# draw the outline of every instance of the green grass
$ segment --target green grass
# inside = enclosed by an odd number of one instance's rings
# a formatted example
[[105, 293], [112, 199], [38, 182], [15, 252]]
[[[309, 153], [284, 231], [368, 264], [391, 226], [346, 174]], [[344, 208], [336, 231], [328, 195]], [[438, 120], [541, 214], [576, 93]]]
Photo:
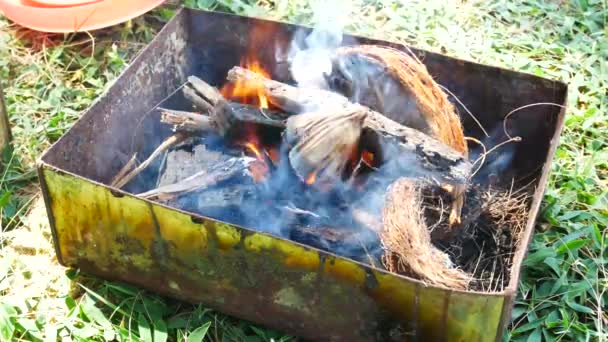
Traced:
[[[534, 0], [517, 2], [504, 0], [451, 2], [379, 0], [355, 0], [350, 2], [348, 32], [405, 42], [414, 46], [462, 58], [561, 80], [570, 84], [566, 125], [552, 170], [540, 220], [523, 272], [511, 327], [505, 338], [519, 341], [564, 340], [590, 341], [607, 340], [608, 322], [608, 264], [608, 142], [608, 6], [605, 0], [553, 1]], [[129, 23], [89, 35], [48, 35], [19, 30], [0, 18], [0, 79], [4, 80], [7, 102], [15, 137], [14, 152], [3, 157], [7, 166], [0, 176], [0, 212], [2, 219], [0, 270], [0, 340], [56, 340], [57, 336], [71, 340], [102, 340], [112, 337], [137, 340], [153, 336], [154, 340], [189, 341], [287, 341], [287, 337], [197, 306], [172, 301], [126, 285], [102, 281], [71, 273], [63, 274], [52, 259], [52, 249], [49, 244], [35, 252], [23, 252], [18, 243], [21, 232], [43, 237], [48, 244], [48, 233], [25, 221], [25, 213], [35, 191], [34, 162], [44, 148], [57, 139], [111, 82], [173, 11], [166, 6]], [[308, 24], [314, 19], [311, 0], [245, 2], [236, 0], [189, 0], [187, 5]], [[48, 267], [42, 269], [33, 265], [44, 261]], [[42, 291], [23, 291], [32, 288]]]

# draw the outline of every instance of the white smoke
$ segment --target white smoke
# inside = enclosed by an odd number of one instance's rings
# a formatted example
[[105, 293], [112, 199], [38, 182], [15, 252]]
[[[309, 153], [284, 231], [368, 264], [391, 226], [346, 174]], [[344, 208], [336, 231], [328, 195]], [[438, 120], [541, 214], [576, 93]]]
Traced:
[[326, 84], [323, 74], [330, 74], [332, 68], [331, 57], [333, 51], [342, 44], [343, 36], [343, 30], [353, 9], [350, 1], [340, 0], [334, 0], [332, 1], [318, 1], [312, 4], [312, 8], [314, 15], [312, 20], [314, 27], [313, 31], [305, 37], [305, 32], [297, 32], [291, 44], [288, 54], [288, 60], [292, 77], [297, 82], [299, 86], [310, 87], [325, 88]]

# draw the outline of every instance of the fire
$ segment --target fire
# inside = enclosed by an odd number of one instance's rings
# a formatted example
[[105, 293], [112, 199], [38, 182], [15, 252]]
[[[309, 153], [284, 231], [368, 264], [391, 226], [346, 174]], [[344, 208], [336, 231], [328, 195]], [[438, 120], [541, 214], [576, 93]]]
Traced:
[[[224, 97], [241, 103], [253, 105], [262, 108], [269, 108], [268, 98], [265, 96], [263, 87], [255, 82], [243, 82], [239, 81], [239, 82], [225, 84], [220, 91]], [[254, 57], [248, 57], [242, 62], [240, 66], [267, 78], [271, 78], [269, 74]]]
[[308, 177], [305, 182], [306, 184], [311, 185], [315, 183], [316, 179], [316, 172], [312, 172]]
[[372, 167], [373, 167], [374, 163], [374, 154], [366, 150], [364, 150], [361, 155], [361, 158], [362, 160], [367, 166]]
[[261, 182], [266, 180], [266, 177], [269, 172], [269, 167], [266, 162], [257, 144], [253, 141], [249, 141], [242, 144], [247, 150], [255, 156], [256, 160], [249, 164], [248, 168], [250, 173], [251, 173], [252, 177], [255, 182]]
[[[275, 27], [272, 25], [259, 24], [252, 28], [249, 33], [249, 38], [247, 50], [243, 58], [241, 59], [240, 66], [256, 73], [266, 78], [271, 78], [270, 73], [264, 68], [259, 57], [264, 51], [268, 51], [270, 42], [274, 43], [286, 39], [281, 34], [275, 31]], [[269, 108], [269, 99], [265, 96], [263, 87], [255, 82], [236, 82], [225, 84], [220, 91], [224, 97], [237, 102], [256, 106], [262, 108]]]
[[250, 163], [248, 168], [255, 183], [256, 182], [257, 183], [262, 182], [266, 180], [266, 176], [269, 170], [268, 167], [265, 162], [258, 160], [257, 160]]
[[243, 145], [248, 149], [255, 155], [256, 159], [261, 160], [263, 161], [263, 157], [260, 151], [254, 142], [247, 142]]
[[279, 161], [279, 153], [278, 149], [274, 148], [271, 148], [267, 150], [267, 152], [268, 156], [275, 166], [276, 165], [277, 165]]

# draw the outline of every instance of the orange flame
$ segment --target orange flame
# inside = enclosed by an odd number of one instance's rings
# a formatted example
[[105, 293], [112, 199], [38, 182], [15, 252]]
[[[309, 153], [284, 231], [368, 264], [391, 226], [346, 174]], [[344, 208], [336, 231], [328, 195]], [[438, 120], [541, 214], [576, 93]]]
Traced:
[[268, 156], [275, 166], [276, 165], [277, 165], [279, 161], [279, 153], [278, 149], [275, 148], [271, 148], [267, 150]]
[[364, 163], [370, 167], [373, 167], [374, 159], [374, 154], [366, 150], [364, 150], [361, 155], [361, 158]]
[[249, 164], [248, 168], [251, 174], [254, 181], [257, 182], [261, 182], [265, 180], [267, 175], [269, 171], [269, 167], [266, 163], [256, 143], [250, 141], [243, 144], [243, 146], [249, 150], [250, 152], [254, 154], [257, 160]]
[[[251, 29], [249, 35], [249, 44], [246, 52], [239, 65], [266, 78], [271, 78], [270, 74], [262, 65], [258, 56], [262, 52], [268, 50], [270, 42], [274, 42], [274, 39], [280, 39], [280, 34], [273, 32], [277, 29], [272, 25], [258, 24]], [[267, 97], [265, 96], [263, 86], [254, 82], [244, 82], [226, 83], [219, 92], [226, 98], [235, 101], [256, 106], [262, 108], [269, 108], [269, 102]], [[269, 36], [274, 38], [269, 40]]]
[[[268, 98], [265, 96], [263, 86], [255, 82], [249, 82], [237, 81], [237, 82], [225, 84], [220, 91], [225, 98], [236, 101], [241, 103], [253, 105], [262, 108], [269, 108]], [[269, 73], [265, 71], [258, 61], [251, 57], [245, 59], [241, 64], [242, 67], [268, 78], [270, 78]]]
[[311, 185], [315, 183], [316, 179], [316, 172], [312, 172], [308, 177], [305, 182], [306, 184]]
[[263, 160], [262, 154], [261, 153], [257, 147], [255, 143], [251, 142], [247, 142], [243, 145], [247, 148], [255, 155], [258, 160]]

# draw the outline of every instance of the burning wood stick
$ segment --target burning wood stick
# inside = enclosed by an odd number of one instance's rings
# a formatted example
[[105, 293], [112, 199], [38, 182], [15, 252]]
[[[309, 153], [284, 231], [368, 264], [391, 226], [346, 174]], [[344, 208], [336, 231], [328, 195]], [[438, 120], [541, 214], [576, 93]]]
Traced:
[[240, 132], [245, 124], [249, 124], [284, 128], [285, 114], [275, 110], [265, 109], [229, 101], [215, 88], [195, 76], [188, 77], [189, 86], [183, 88], [184, 95], [201, 113], [171, 110], [159, 108], [162, 113], [161, 122], [173, 125], [175, 131], [182, 131], [190, 133], [205, 131], [216, 131], [223, 136], [231, 136]]
[[220, 163], [215, 164], [212, 168], [199, 172], [178, 182], [164, 186], [142, 193], [137, 195], [143, 198], [150, 199], [157, 198], [165, 200], [173, 198], [183, 194], [211, 187], [223, 181], [247, 172], [247, 167], [252, 158], [244, 157], [242, 158], [232, 158]]
[[433, 138], [417, 130], [402, 125], [390, 119], [385, 116], [366, 107], [352, 103], [346, 98], [336, 93], [320, 89], [302, 88], [295, 87], [272, 80], [267, 79], [260, 75], [240, 67], [235, 67], [229, 71], [227, 79], [232, 82], [253, 82], [260, 83], [265, 95], [271, 103], [289, 113], [296, 113], [317, 111], [327, 113], [360, 112], [365, 114], [365, 120], [362, 126], [375, 132], [380, 136], [398, 142], [403, 153], [413, 153], [425, 164], [425, 168], [432, 169], [448, 170], [447, 174], [451, 177], [454, 182], [465, 182], [471, 169], [471, 163], [465, 159], [461, 153]]
[[282, 129], [286, 126], [283, 121], [276, 119], [277, 112], [237, 103], [233, 102], [222, 101], [208, 113], [201, 113], [158, 108], [161, 112], [161, 122], [167, 124], [172, 125], [175, 132], [182, 132], [192, 134], [197, 134], [201, 132], [217, 132], [222, 135], [231, 137], [243, 128], [244, 125], [257, 125]]
[[238, 66], [229, 70], [227, 77], [228, 81], [235, 83], [247, 84], [261, 90], [268, 99], [271, 104], [289, 113], [300, 113], [306, 111], [310, 111], [329, 110], [350, 102], [345, 97], [335, 92], [318, 89], [291, 86], [277, 81], [266, 78], [259, 74], [244, 68]]
[[437, 249], [431, 242], [430, 233], [422, 216], [422, 202], [419, 191], [414, 183], [410, 180], [402, 178], [392, 184], [387, 195], [383, 212], [383, 229], [379, 235], [386, 252], [383, 262], [389, 271], [406, 274], [434, 285], [439, 285], [454, 289], [466, 289], [471, 276], [460, 270], [453, 268], [448, 255]]
[[[471, 164], [461, 152], [418, 130], [404, 126], [375, 111], [361, 105], [352, 103], [345, 97], [333, 92], [320, 89], [302, 88], [295, 87], [272, 80], [240, 67], [235, 67], [229, 71], [227, 79], [232, 82], [251, 82], [261, 89], [272, 104], [290, 113], [321, 111], [328, 113], [358, 112], [365, 113], [363, 128], [372, 131], [380, 140], [382, 145], [392, 145], [399, 151], [398, 155], [412, 155], [416, 158], [408, 158], [409, 163], [416, 162], [409, 167], [426, 170], [431, 175], [438, 178], [440, 182], [453, 185], [453, 190], [460, 190], [465, 188], [471, 171]], [[462, 205], [462, 191], [454, 191], [455, 206], [452, 222], [456, 225], [460, 220], [460, 212]]]
[[199, 78], [192, 76], [188, 78], [190, 86], [184, 87], [185, 96], [198, 108], [203, 111], [200, 113], [159, 108], [161, 115], [161, 122], [171, 125], [176, 133], [165, 141], [138, 167], [128, 172], [132, 167], [125, 166], [114, 178], [111, 184], [119, 188], [123, 187], [135, 177], [153, 161], [165, 151], [177, 143], [184, 140], [187, 136], [205, 131], [212, 131], [231, 138], [238, 138], [247, 133], [247, 125], [259, 125], [267, 127], [271, 127], [281, 130], [285, 127], [282, 119], [285, 115], [276, 111], [269, 110], [227, 101], [216, 89]]

